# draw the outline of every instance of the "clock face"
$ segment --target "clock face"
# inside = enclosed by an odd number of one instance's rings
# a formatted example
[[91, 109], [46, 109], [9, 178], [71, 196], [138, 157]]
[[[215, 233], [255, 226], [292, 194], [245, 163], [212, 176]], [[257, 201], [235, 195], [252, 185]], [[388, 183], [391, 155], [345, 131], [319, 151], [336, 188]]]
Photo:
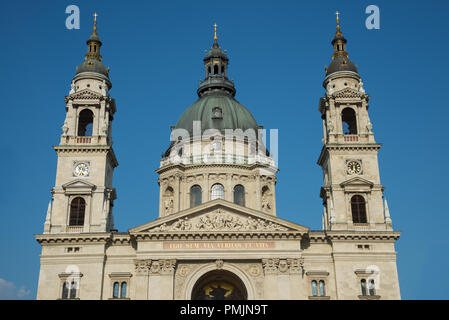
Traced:
[[89, 168], [88, 164], [84, 163], [81, 163], [77, 164], [74, 170], [74, 175], [78, 177], [85, 177], [89, 175]]
[[362, 170], [361, 161], [354, 160], [351, 160], [347, 161], [347, 173], [350, 174], [360, 174]]

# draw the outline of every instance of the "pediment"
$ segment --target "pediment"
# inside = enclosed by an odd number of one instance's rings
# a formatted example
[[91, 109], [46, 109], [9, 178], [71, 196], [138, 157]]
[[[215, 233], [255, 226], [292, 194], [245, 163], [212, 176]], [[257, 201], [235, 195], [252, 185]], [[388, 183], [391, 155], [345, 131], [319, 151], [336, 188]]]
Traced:
[[91, 190], [95, 188], [95, 185], [86, 181], [79, 179], [72, 181], [62, 185], [62, 187], [64, 190], [73, 189], [89, 189]]
[[128, 231], [131, 233], [140, 233], [144, 232], [155, 233], [188, 232], [270, 232], [308, 232], [308, 228], [271, 215], [263, 212], [240, 206], [224, 200], [214, 200], [196, 207], [185, 210], [153, 221], [131, 229]]
[[73, 100], [95, 100], [99, 99], [103, 97], [100, 93], [95, 92], [89, 89], [83, 89], [81, 90], [76, 92], [68, 96], [67, 98]]
[[364, 96], [365, 95], [361, 92], [355, 89], [351, 88], [344, 88], [344, 89], [334, 92], [333, 95], [337, 98], [360, 98]]
[[372, 188], [374, 185], [375, 184], [370, 181], [359, 177], [355, 177], [340, 183], [341, 188], [342, 187], [368, 187]]

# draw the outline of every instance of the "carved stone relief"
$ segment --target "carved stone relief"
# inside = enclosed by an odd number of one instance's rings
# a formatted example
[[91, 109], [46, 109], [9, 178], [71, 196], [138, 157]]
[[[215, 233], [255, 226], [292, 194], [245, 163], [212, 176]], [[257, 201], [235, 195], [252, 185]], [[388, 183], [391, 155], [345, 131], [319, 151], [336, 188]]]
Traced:
[[145, 259], [143, 260], [135, 260], [135, 271], [136, 275], [159, 274], [171, 274], [174, 272], [176, 264], [176, 259], [163, 259], [157, 260]]
[[190, 217], [181, 218], [169, 224], [165, 223], [158, 227], [151, 229], [150, 232], [181, 231], [259, 231], [287, 231], [287, 228], [267, 220], [257, 219], [250, 217], [243, 217], [217, 210], [216, 212], [209, 214], [202, 215], [198, 217], [188, 218]]
[[263, 259], [262, 262], [265, 274], [279, 274], [294, 273], [298, 273], [302, 272], [303, 266], [303, 258], [291, 258], [287, 259]]

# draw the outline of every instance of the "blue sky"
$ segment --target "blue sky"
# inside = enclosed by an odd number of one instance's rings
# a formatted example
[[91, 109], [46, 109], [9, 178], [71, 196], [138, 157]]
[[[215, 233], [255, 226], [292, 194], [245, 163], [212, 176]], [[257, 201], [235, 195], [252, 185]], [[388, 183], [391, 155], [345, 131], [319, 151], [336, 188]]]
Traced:
[[[369, 110], [376, 140], [384, 144], [379, 155], [381, 179], [389, 205], [395, 229], [404, 232], [397, 243], [399, 276], [402, 297], [406, 299], [447, 299], [449, 283], [449, 256], [447, 191], [449, 154], [449, 115], [447, 97], [449, 86], [449, 35], [448, 31], [449, 2], [445, 1], [239, 1], [74, 1], [3, 1], [0, 5], [1, 40], [0, 65], [1, 114], [0, 125], [2, 179], [0, 183], [0, 298], [35, 298], [39, 272], [40, 247], [32, 235], [42, 232], [51, 188], [55, 185], [56, 155], [51, 146], [57, 144], [65, 114], [64, 96], [68, 94], [71, 80], [86, 51], [85, 43], [92, 30], [92, 14], [98, 11], [98, 32], [103, 43], [102, 52], [104, 64], [111, 67], [112, 95], [116, 100], [117, 110], [113, 125], [114, 148], [119, 162], [114, 178], [118, 196], [114, 209], [116, 226], [121, 232], [156, 218], [158, 206], [157, 168], [161, 154], [169, 144], [170, 125], [174, 125], [184, 110], [195, 101], [198, 82], [204, 74], [202, 62], [204, 51], [212, 46], [213, 24], [218, 23], [219, 41], [230, 57], [229, 76], [234, 79], [237, 90], [236, 98], [252, 112], [258, 122], [268, 129], [279, 129], [279, 168], [277, 191], [277, 211], [279, 217], [320, 230], [322, 209], [319, 192], [322, 181], [321, 169], [316, 163], [320, 152], [322, 133], [318, 102], [323, 93], [324, 68], [331, 60], [332, 49], [330, 42], [335, 31], [335, 11], [340, 11], [342, 32], [348, 40], [349, 58], [357, 65], [367, 92], [371, 97]], [[79, 5], [81, 13], [81, 27], [78, 31], [65, 29], [65, 8], [71, 4]], [[365, 9], [370, 3], [380, 7], [380, 30], [367, 30]]]

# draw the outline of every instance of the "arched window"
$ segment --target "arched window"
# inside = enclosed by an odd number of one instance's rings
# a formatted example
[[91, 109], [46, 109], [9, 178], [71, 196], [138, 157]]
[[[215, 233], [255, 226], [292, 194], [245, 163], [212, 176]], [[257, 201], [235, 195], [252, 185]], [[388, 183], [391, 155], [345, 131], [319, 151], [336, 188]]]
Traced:
[[200, 186], [199, 185], [195, 185], [190, 188], [190, 207], [194, 207], [200, 205], [202, 202], [202, 190]]
[[356, 116], [355, 111], [351, 108], [344, 108], [342, 112], [342, 120], [343, 134], [357, 134], [357, 127]]
[[223, 185], [219, 184], [214, 184], [211, 189], [211, 200], [220, 199], [224, 199], [224, 189]]
[[363, 197], [359, 195], [354, 195], [351, 199], [351, 208], [353, 220], [353, 223], [367, 223], [366, 208], [365, 201]]
[[362, 296], [366, 296], [367, 294], [366, 281], [367, 280], [363, 279], [361, 281], [361, 286]]
[[207, 71], [207, 72], [208, 77], [211, 73], [211, 68], [212, 67], [208, 66]]
[[113, 287], [113, 298], [118, 298], [119, 296], [119, 282], [114, 282]]
[[319, 292], [320, 296], [325, 296], [325, 282], [322, 280], [320, 280], [319, 283]]
[[245, 206], [245, 190], [243, 186], [241, 185], [236, 185], [234, 188], [234, 203], [239, 204], [237, 205]]
[[214, 75], [218, 75], [219, 74], [218, 70], [218, 66], [216, 63], [214, 66]]
[[74, 281], [73, 280], [70, 286], [70, 299], [75, 299], [77, 295], [77, 283]]
[[120, 299], [121, 298], [126, 298], [127, 283], [126, 282], [122, 282], [121, 285]]
[[375, 294], [375, 286], [374, 279], [370, 279], [372, 280], [369, 280], [369, 286], [368, 284], [369, 294], [370, 296], [374, 296]]
[[80, 112], [79, 116], [78, 125], [78, 136], [92, 136], [93, 117], [93, 113], [90, 109], [85, 109]]
[[313, 280], [311, 284], [312, 284], [312, 296], [317, 296], [317, 281]]
[[61, 298], [63, 299], [67, 299], [69, 294], [69, 289], [67, 283], [67, 281], [64, 281], [63, 283], [62, 294]]
[[69, 225], [72, 226], [83, 226], [84, 224], [85, 208], [85, 201], [82, 197], [78, 197], [74, 199], [73, 199], [70, 206], [70, 214]]

